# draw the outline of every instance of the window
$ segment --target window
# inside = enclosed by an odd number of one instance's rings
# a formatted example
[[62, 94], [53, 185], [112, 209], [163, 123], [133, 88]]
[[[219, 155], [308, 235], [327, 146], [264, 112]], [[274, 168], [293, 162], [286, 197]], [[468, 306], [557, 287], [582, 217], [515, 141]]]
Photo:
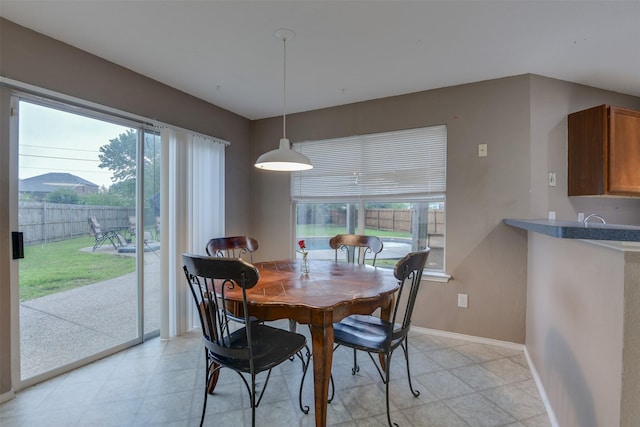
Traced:
[[375, 265], [392, 267], [407, 252], [431, 247], [427, 268], [436, 272], [444, 272], [446, 184], [446, 125], [318, 141], [311, 141], [294, 144], [296, 149], [308, 156], [314, 165], [313, 169], [292, 174], [291, 195], [295, 205], [296, 240], [304, 239], [313, 258], [320, 259], [332, 259], [334, 255], [328, 244], [329, 238], [335, 234], [346, 233], [377, 235], [383, 240], [384, 248]]

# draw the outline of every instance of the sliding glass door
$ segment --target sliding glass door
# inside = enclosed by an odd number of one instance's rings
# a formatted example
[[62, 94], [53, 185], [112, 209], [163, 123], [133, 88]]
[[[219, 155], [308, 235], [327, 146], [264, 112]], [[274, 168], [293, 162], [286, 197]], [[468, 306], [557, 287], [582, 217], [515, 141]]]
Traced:
[[19, 261], [19, 292], [20, 380], [23, 386], [70, 369], [114, 351], [141, 342], [145, 335], [157, 334], [159, 327], [159, 255], [160, 241], [159, 228], [160, 144], [159, 136], [133, 123], [91, 111], [27, 97], [16, 98], [18, 131], [19, 187], [17, 205], [19, 230], [24, 238], [24, 258]]

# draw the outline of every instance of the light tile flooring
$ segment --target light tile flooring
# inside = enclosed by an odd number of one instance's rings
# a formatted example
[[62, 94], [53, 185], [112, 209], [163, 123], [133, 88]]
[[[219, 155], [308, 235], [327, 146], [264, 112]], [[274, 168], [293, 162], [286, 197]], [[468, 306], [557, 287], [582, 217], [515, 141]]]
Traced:
[[[199, 334], [191, 333], [169, 341], [153, 340], [17, 393], [16, 398], [0, 406], [0, 423], [3, 427], [24, 426], [198, 426], [202, 409], [204, 357]], [[413, 383], [421, 395], [415, 399], [410, 393], [401, 349], [394, 353], [391, 388], [392, 420], [402, 426], [551, 426], [524, 356], [521, 351], [419, 333], [412, 330], [409, 343]], [[384, 387], [367, 354], [359, 353], [360, 373], [351, 376], [352, 351], [342, 348], [334, 354], [333, 371], [337, 395], [328, 408], [328, 424], [336, 426], [386, 426]], [[257, 426], [314, 426], [312, 381], [308, 376], [303, 393], [304, 403], [312, 407], [310, 414], [305, 415], [298, 409], [298, 389], [301, 377], [300, 361], [285, 363], [274, 370], [264, 397], [256, 412]], [[205, 426], [251, 426], [251, 413], [248, 407], [248, 395], [237, 374], [223, 370], [215, 395], [209, 396]], [[307, 334], [305, 326], [298, 329]]]

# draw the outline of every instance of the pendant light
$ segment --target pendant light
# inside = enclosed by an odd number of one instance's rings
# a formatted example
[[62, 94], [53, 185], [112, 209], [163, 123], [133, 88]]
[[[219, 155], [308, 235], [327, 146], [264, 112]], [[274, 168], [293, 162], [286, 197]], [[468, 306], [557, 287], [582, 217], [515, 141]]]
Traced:
[[283, 91], [283, 137], [280, 141], [279, 148], [263, 154], [256, 160], [255, 167], [261, 169], [275, 171], [294, 171], [307, 170], [313, 168], [313, 166], [308, 158], [299, 152], [292, 150], [290, 142], [286, 137], [286, 42], [294, 37], [294, 33], [290, 30], [286, 29], [279, 29], [274, 32], [274, 37], [283, 41], [284, 56]]

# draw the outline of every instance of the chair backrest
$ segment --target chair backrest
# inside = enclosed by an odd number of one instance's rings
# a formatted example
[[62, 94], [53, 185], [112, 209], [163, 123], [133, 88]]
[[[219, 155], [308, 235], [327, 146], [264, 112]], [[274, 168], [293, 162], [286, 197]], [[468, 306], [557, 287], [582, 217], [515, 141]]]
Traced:
[[210, 239], [206, 246], [206, 252], [209, 256], [233, 258], [239, 258], [244, 254], [249, 254], [250, 262], [253, 262], [253, 253], [258, 249], [259, 245], [256, 239], [246, 236], [235, 236], [233, 237], [222, 237]]
[[91, 234], [95, 235], [97, 239], [102, 237], [102, 232], [100, 224], [97, 221], [96, 217], [93, 217], [93, 216], [88, 218], [88, 222], [91, 230]]
[[[249, 345], [245, 347], [235, 345], [232, 349], [230, 343], [230, 334], [234, 331], [227, 327], [229, 319], [227, 317], [225, 291], [238, 286], [242, 289], [243, 301], [243, 311], [246, 323], [248, 341], [251, 342], [251, 329], [247, 307], [246, 290], [255, 286], [259, 278], [259, 272], [254, 266], [239, 258], [229, 258], [205, 256], [190, 254], [182, 254], [183, 268], [192, 295], [197, 308], [201, 324], [204, 342], [207, 349], [216, 355], [222, 357], [249, 360], [252, 356], [252, 350]], [[215, 293], [214, 282], [219, 285], [220, 292]]]
[[371, 265], [375, 265], [377, 254], [381, 252], [383, 248], [383, 242], [376, 236], [370, 236], [350, 234], [338, 234], [330, 239], [329, 243], [331, 248], [335, 250], [335, 260], [338, 261], [338, 251], [345, 251], [347, 262], [353, 263], [364, 264], [366, 260], [367, 256], [372, 256], [372, 261]]
[[134, 216], [129, 216], [129, 228], [128, 230], [131, 235], [134, 236], [136, 235], [136, 217]]
[[[399, 289], [397, 295], [391, 324], [397, 326], [396, 322], [399, 308], [404, 307], [404, 311], [403, 318], [400, 329], [394, 329], [392, 336], [392, 342], [400, 338], [406, 337], [409, 331], [412, 313], [414, 308], [416, 298], [421, 282], [422, 274], [431, 248], [427, 248], [422, 251], [411, 252], [397, 262], [394, 271], [394, 276], [399, 282]], [[407, 296], [403, 300], [403, 295]]]

